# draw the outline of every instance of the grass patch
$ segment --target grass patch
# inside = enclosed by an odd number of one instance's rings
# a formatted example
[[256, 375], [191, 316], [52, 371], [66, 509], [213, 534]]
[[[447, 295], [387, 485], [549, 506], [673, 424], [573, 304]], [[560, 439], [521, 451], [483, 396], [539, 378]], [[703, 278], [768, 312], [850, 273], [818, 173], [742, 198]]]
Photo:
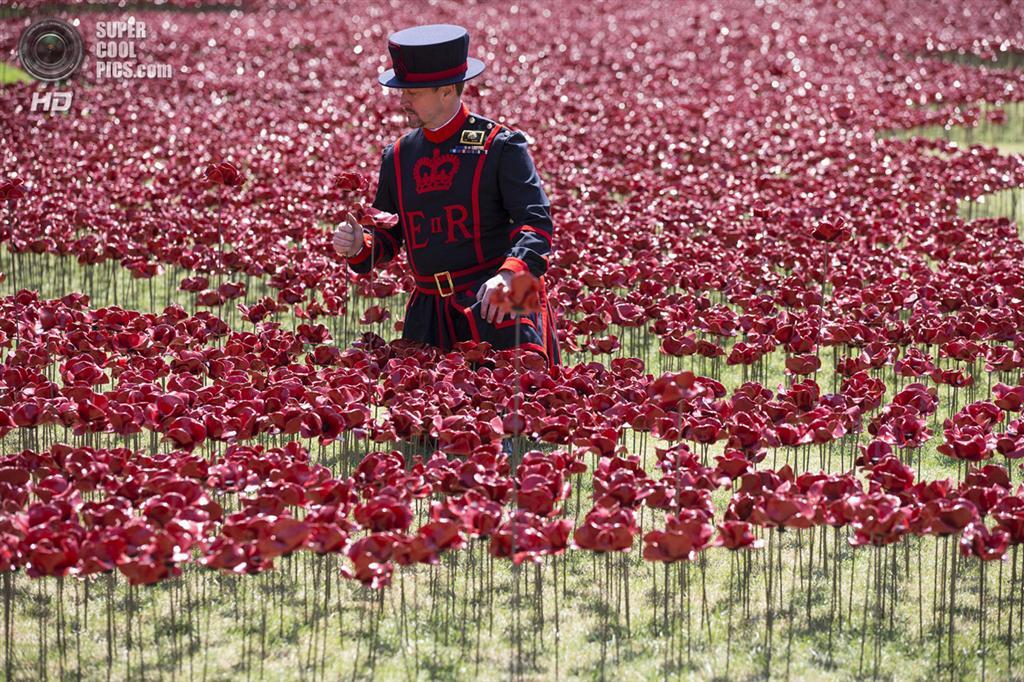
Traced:
[[974, 53], [952, 50], [936, 50], [922, 52], [912, 56], [918, 56], [926, 58], [937, 59], [963, 65], [981, 68], [1012, 69], [1024, 68], [1024, 52], [1013, 50], [995, 51], [991, 56], [986, 58]]
[[5, 85], [15, 83], [30, 83], [35, 81], [25, 71], [13, 66], [0, 61], [0, 85]]
[[[965, 113], [970, 109], [978, 112], [976, 126], [955, 125], [939, 125], [919, 126], [905, 129], [880, 131], [876, 135], [881, 138], [908, 139], [919, 137], [944, 140], [960, 147], [968, 148], [973, 145], [979, 145], [996, 148], [1002, 155], [1017, 154], [1024, 154], [1024, 102], [1012, 102], [999, 105], [983, 102], [970, 105], [959, 105], [954, 110], [954, 115]], [[1005, 117], [1005, 121], [999, 122], [992, 120], [992, 116], [998, 118]], [[933, 109], [938, 107], [932, 104]]]

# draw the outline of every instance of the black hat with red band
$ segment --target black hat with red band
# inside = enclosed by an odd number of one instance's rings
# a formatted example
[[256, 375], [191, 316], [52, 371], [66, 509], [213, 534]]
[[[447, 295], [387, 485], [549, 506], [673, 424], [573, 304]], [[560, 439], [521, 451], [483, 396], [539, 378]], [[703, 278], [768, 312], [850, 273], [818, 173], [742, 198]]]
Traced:
[[437, 87], [466, 81], [482, 73], [485, 67], [483, 61], [468, 56], [469, 34], [464, 27], [448, 24], [435, 24], [404, 29], [389, 35], [388, 45], [393, 67], [378, 76], [379, 82], [386, 87], [403, 88]]

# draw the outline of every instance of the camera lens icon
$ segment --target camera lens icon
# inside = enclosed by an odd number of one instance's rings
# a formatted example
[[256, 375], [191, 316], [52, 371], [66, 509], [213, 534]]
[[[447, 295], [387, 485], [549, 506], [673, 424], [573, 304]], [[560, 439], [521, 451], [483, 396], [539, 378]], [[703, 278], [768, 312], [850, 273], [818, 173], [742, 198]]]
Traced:
[[65, 80], [76, 72], [84, 59], [84, 45], [80, 33], [71, 25], [59, 19], [45, 19], [33, 23], [22, 32], [19, 41], [19, 57], [23, 69], [35, 79], [49, 82]]

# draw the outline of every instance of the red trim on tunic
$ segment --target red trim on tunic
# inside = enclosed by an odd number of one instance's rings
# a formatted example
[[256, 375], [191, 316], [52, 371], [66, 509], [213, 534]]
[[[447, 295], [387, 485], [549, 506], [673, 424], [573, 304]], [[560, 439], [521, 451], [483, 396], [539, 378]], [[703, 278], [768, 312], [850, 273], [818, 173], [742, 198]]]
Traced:
[[[499, 323], [491, 323], [496, 329], [500, 329], [514, 326], [517, 318], [514, 316]], [[527, 324], [537, 330], [536, 324], [529, 318], [525, 316], [518, 316], [519, 321], [523, 324]]]
[[[447, 298], [451, 296], [474, 288], [476, 285], [476, 281], [472, 281], [461, 285], [457, 285], [450, 290], [445, 287], [444, 292], [448, 296], [442, 296], [436, 286], [422, 286], [418, 284], [415, 285], [415, 290], [423, 294], [436, 296], [442, 298]], [[446, 280], [443, 285], [447, 286]]]
[[408, 312], [412, 302], [418, 292], [414, 289], [410, 296], [407, 299], [405, 310], [404, 317], [408, 317]]
[[469, 309], [463, 308], [462, 309], [468, 320], [473, 340], [479, 343], [481, 338], [473, 312]]
[[[435, 306], [437, 318], [438, 325], [437, 332], [438, 342], [443, 335], [442, 324], [443, 324], [442, 317], [441, 309], [440, 305], [441, 299], [440, 297], [435, 297]], [[445, 351], [447, 350], [442, 344], [438, 344], [441, 349]]]
[[540, 314], [540, 322], [543, 345], [546, 351], [550, 351], [548, 340], [548, 333], [546, 317], [546, 310], [548, 305], [546, 293], [546, 288], [543, 276], [539, 277], [540, 289], [540, 301], [541, 305]]
[[542, 347], [536, 344], [532, 343], [521, 343], [519, 348], [530, 350], [534, 350], [538, 352], [547, 360], [548, 358], [548, 354], [546, 350]]
[[450, 340], [452, 344], [456, 343], [458, 340], [457, 334], [456, 334], [453, 321], [450, 312], [449, 306], [445, 306], [444, 311], [444, 317], [447, 324], [450, 335]]
[[393, 151], [399, 207], [399, 217], [405, 239], [407, 255], [407, 259], [414, 274], [418, 274], [409, 246], [409, 237], [404, 217], [404, 206], [401, 177], [402, 177], [399, 153], [401, 137], [394, 144]]
[[501, 130], [503, 126], [497, 124], [488, 136], [483, 146], [483, 152], [478, 160], [473, 179], [471, 191], [472, 208], [474, 225], [474, 242], [478, 263], [484, 260], [482, 248], [479, 201], [479, 189], [480, 179], [485, 159], [490, 146], [497, 133]]
[[[455, 271], [449, 271], [453, 279], [455, 279], [484, 270], [497, 265], [501, 257], [500, 257], [463, 269]], [[417, 274], [415, 278], [418, 283], [425, 283], [434, 284], [435, 282], [433, 275], [421, 275]]]
[[439, 129], [432, 131], [426, 128], [422, 128], [423, 133], [427, 140], [435, 144], [443, 142], [461, 128], [469, 115], [469, 109], [463, 101], [453, 119]]
[[455, 308], [467, 318], [473, 340], [478, 343], [481, 341], [480, 336], [472, 310], [466, 308], [460, 305], [455, 301], [451, 299], [451, 305]]

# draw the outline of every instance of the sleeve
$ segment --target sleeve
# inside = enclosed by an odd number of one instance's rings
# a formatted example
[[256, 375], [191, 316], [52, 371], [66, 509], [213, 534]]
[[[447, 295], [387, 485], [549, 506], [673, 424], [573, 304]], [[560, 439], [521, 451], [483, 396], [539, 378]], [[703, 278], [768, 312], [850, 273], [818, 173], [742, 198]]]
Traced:
[[526, 136], [520, 131], [513, 131], [504, 142], [500, 151], [498, 179], [502, 203], [511, 218], [510, 249], [500, 269], [515, 272], [527, 270], [537, 278], [546, 272], [551, 251], [551, 241], [553, 230], [549, 200], [545, 193], [528, 150]]
[[[356, 255], [347, 259], [352, 270], [358, 273], [368, 273], [372, 266], [379, 266], [392, 260], [401, 248], [405, 237], [400, 222], [391, 227], [373, 227], [368, 230], [364, 227], [363, 240], [363, 247]], [[380, 211], [396, 214], [400, 211], [396, 205], [392, 180], [393, 172], [393, 144], [389, 144], [383, 151], [376, 192], [372, 207]]]

